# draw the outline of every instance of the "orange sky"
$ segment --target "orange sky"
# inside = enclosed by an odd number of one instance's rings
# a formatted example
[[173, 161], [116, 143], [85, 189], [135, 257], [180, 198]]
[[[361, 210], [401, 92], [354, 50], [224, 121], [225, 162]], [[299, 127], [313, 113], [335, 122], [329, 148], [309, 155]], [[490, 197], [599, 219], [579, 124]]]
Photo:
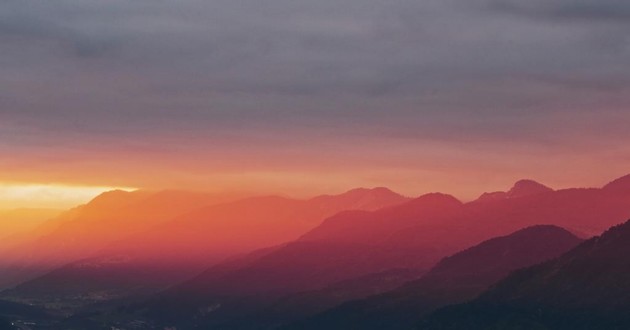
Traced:
[[[175, 2], [109, 2], [61, 3], [12, 1], [6, 5], [12, 15], [0, 29], [0, 182], [5, 186], [0, 208], [22, 206], [27, 199], [34, 206], [69, 205], [110, 187], [163, 188], [270, 193], [303, 196], [344, 191], [356, 187], [385, 186], [411, 196], [433, 191], [448, 192], [468, 201], [482, 192], [508, 188], [516, 179], [531, 178], [554, 187], [599, 186], [616, 177], [630, 173], [630, 74], [627, 23], [605, 9], [590, 17], [561, 4], [524, 3], [502, 8], [469, 2], [352, 0], [344, 1], [184, 1]], [[60, 190], [9, 188], [13, 186], [48, 185], [79, 187]]]
[[[179, 189], [217, 192], [234, 191], [256, 194], [279, 194], [298, 197], [340, 192], [357, 187], [385, 186], [411, 197], [435, 191], [450, 193], [463, 200], [472, 200], [485, 191], [507, 190], [514, 181], [524, 178], [534, 179], [555, 188], [601, 186], [610, 180], [630, 173], [630, 153], [624, 112], [608, 112], [582, 118], [546, 115], [536, 120], [530, 131], [510, 132], [525, 124], [519, 120], [500, 124], [509, 126], [497, 132], [479, 132], [469, 117], [460, 130], [453, 128], [458, 120], [438, 121], [446, 133], [439, 131], [437, 136], [393, 134], [394, 124], [386, 121], [357, 127], [347, 123], [335, 123], [340, 130], [332, 130], [328, 127], [309, 127], [302, 124], [284, 130], [267, 128], [234, 131], [234, 135], [211, 134], [201, 129], [159, 131], [150, 124], [140, 125], [149, 132], [124, 130], [124, 134], [112, 135], [79, 130], [59, 132], [46, 127], [40, 119], [35, 119], [28, 125], [3, 121], [0, 125], [8, 139], [0, 140], [0, 202], [0, 208], [29, 207], [69, 207], [85, 201], [99, 192], [116, 187], [147, 189]], [[97, 125], [91, 119], [81, 125]], [[51, 189], [50, 185], [67, 187]], [[173, 118], [173, 124], [182, 123]]]
[[129, 188], [97, 186], [74, 186], [63, 184], [41, 184], [20, 182], [6, 183], [0, 182], [0, 210], [5, 209], [34, 208], [46, 208], [59, 209], [70, 208], [86, 202], [103, 192], [116, 189], [133, 190]]
[[594, 156], [590, 154], [550, 152], [544, 148], [540, 150], [523, 148], [515, 150], [499, 145], [492, 146], [498, 150], [484, 150], [478, 146], [451, 146], [391, 145], [376, 143], [353, 151], [291, 151], [281, 150], [269, 155], [251, 154], [235, 155], [218, 163], [205, 150], [159, 155], [152, 154], [106, 153], [63, 154], [63, 161], [55, 161], [56, 154], [47, 159], [41, 154], [29, 155], [3, 162], [0, 174], [0, 209], [20, 207], [45, 207], [66, 208], [86, 201], [98, 193], [118, 187], [156, 189], [171, 188], [219, 192], [226, 191], [237, 191], [255, 194], [279, 194], [298, 197], [306, 197], [324, 193], [335, 193], [358, 187], [385, 186], [409, 196], [418, 196], [424, 193], [438, 191], [450, 193], [463, 200], [471, 200], [486, 191], [506, 190], [518, 179], [531, 178], [555, 188], [600, 186], [617, 177], [630, 173], [630, 164], [615, 161], [619, 155], [616, 151], [601, 152]]

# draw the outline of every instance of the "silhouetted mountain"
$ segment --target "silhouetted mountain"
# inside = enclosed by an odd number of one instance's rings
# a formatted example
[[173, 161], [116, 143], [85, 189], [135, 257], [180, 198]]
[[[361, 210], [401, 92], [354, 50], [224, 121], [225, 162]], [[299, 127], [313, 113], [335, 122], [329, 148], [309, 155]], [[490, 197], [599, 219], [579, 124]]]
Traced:
[[514, 185], [509, 191], [505, 192], [500, 191], [496, 192], [486, 193], [482, 194], [477, 201], [491, 201], [505, 199], [510, 198], [514, 198], [547, 193], [555, 191], [554, 190], [537, 182], [532, 180], [527, 180], [525, 179], [517, 181]]
[[[322, 294], [324, 304], [340, 302], [326, 299], [331, 287], [343, 282], [358, 284], [347, 296], [351, 299], [370, 292], [369, 286], [385, 287], [387, 277], [371, 276], [399, 269], [417, 273], [425, 272], [446, 256], [494, 237], [507, 235], [519, 229], [542, 223], [560, 226], [574, 232], [588, 235], [599, 234], [611, 224], [630, 217], [630, 194], [618, 193], [616, 189], [568, 189], [552, 191], [528, 180], [515, 185], [512, 197], [483, 202], [477, 201], [464, 204], [445, 194], [430, 194], [399, 204], [372, 211], [358, 210], [340, 212], [317, 225], [331, 210], [332, 202], [320, 203], [330, 197], [320, 197], [305, 201], [290, 200], [277, 197], [258, 197], [199, 209], [160, 223], [151, 229], [133, 234], [108, 246], [97, 259], [86, 259], [86, 264], [93, 268], [108, 267], [107, 259], [112, 257], [129, 258], [131, 264], [147, 265], [146, 269], [162, 272], [166, 265], [176, 266], [178, 276], [202, 273], [149, 299], [123, 308], [127, 315], [160, 325], [177, 325], [184, 328], [197, 326], [216, 329], [234, 329], [234, 321], [277, 307], [278, 312], [284, 310], [280, 302], [305, 293]], [[297, 237], [309, 228], [313, 228], [298, 239], [247, 258], [245, 262], [220, 263], [208, 270], [201, 272], [201, 268], [226, 256]], [[119, 286], [119, 292], [127, 289], [131, 293], [145, 281], [143, 273], [130, 267], [130, 271], [110, 272], [109, 281]], [[81, 277], [86, 285], [94, 282], [91, 293], [108, 286], [96, 273], [85, 271]], [[74, 293], [84, 296], [86, 288], [78, 286]], [[63, 270], [73, 272], [81, 268], [74, 265]], [[118, 315], [116, 320], [127, 320], [125, 316]], [[299, 301], [308, 302], [308, 297], [302, 296]], [[27, 290], [28, 282], [19, 289]], [[361, 199], [352, 197], [352, 204]], [[355, 192], [343, 196], [353, 196]]]
[[600, 236], [590, 239], [555, 260], [514, 272], [471, 303], [448, 307], [438, 311], [423, 322], [421, 329], [552, 329], [556, 330], [573, 329], [630, 329], [630, 269], [630, 221], [622, 225], [615, 226]]
[[572, 232], [588, 235], [598, 234], [613, 224], [630, 216], [630, 195], [614, 194], [601, 189], [567, 189], [555, 191], [530, 181], [519, 181], [511, 190], [514, 197], [487, 202], [473, 202], [462, 204], [450, 196], [439, 194], [429, 194], [396, 207], [380, 210], [376, 212], [344, 212], [328, 219], [322, 225], [301, 237], [300, 242], [329, 242], [349, 244], [381, 244], [391, 250], [404, 250], [423, 251], [425, 255], [421, 259], [434, 262], [447, 255], [495, 236], [506, 235], [522, 228], [542, 223], [547, 223], [566, 228]]
[[368, 297], [392, 290], [412, 280], [419, 278], [422, 274], [417, 271], [406, 269], [392, 269], [387, 271], [371, 274], [364, 275], [359, 277], [334, 283], [322, 289], [296, 293], [280, 299], [254, 316], [254, 321], [258, 324], [269, 324], [276, 325], [289, 322], [307, 317], [323, 311], [347, 301]]
[[308, 203], [318, 204], [324, 210], [328, 209], [337, 212], [340, 210], [376, 210], [381, 208], [398, 204], [406, 200], [398, 194], [384, 187], [369, 188], [357, 188], [338, 195], [323, 195], [312, 198]]
[[[435, 260], [427, 251], [400, 249], [388, 249], [385, 244], [388, 236], [404, 228], [426, 221], [436, 221], [437, 217], [451, 213], [450, 209], [460, 207], [461, 203], [450, 196], [434, 194], [430, 194], [397, 206], [386, 208], [372, 212], [362, 211], [350, 211], [342, 212], [325, 220], [322, 224], [295, 241], [254, 262], [245, 269], [240, 270], [226, 279], [233, 284], [222, 283], [219, 288], [233, 292], [238, 291], [249, 294], [257, 292], [292, 292], [319, 288], [338, 281], [394, 268], [423, 268], [432, 264]], [[188, 284], [195, 287], [194, 281], [203, 286], [205, 282], [202, 275]]]
[[175, 217], [206, 205], [225, 201], [227, 197], [201, 193], [167, 191], [155, 193], [144, 191], [112, 191], [101, 194], [87, 204], [68, 211], [56, 218], [44, 223], [11, 249], [4, 251], [0, 257], [0, 288], [28, 279], [67, 263], [94, 255], [109, 244], [135, 233], [140, 233]]
[[29, 233], [51, 219], [58, 217], [62, 212], [61, 210], [51, 209], [34, 209], [22, 208], [18, 209], [0, 211], [0, 255], [4, 254], [13, 249], [18, 245], [26, 240], [30, 236]]
[[[169, 292], [149, 304], [144, 303], [130, 308], [132, 319], [141, 319], [148, 316], [147, 320], [160, 320], [155, 326], [177, 325], [184, 328], [235, 329], [275, 329], [280, 325], [315, 313], [336, 305], [347, 300], [360, 298], [390, 290], [419, 276], [417, 271], [402, 269], [393, 269], [388, 271], [337, 282], [319, 290], [301, 292], [277, 299], [278, 296], [256, 295], [243, 297], [223, 296], [220, 302], [210, 303], [198, 296], [190, 295], [184, 298]], [[154, 315], [158, 311], [163, 312], [166, 306], [161, 303], [166, 300], [171, 306], [165, 315]], [[150, 313], [133, 314], [133, 311], [148, 309]], [[192, 315], [189, 310], [196, 310]]]
[[390, 292], [346, 303], [303, 321], [294, 324], [286, 328], [295, 329], [411, 329], [422, 315], [442, 306], [471, 299], [513, 270], [538, 263], [556, 257], [579, 244], [581, 240], [564, 229], [554, 226], [534, 226], [516, 232], [507, 236], [494, 238], [443, 259], [428, 273], [420, 279], [411, 282]]
[[[326, 196], [304, 201], [272, 196], [251, 198], [200, 208], [167, 221], [161, 221], [150, 229], [133, 234], [122, 240], [111, 243], [89, 258], [69, 264], [21, 285], [10, 291], [11, 297], [37, 302], [47, 299], [63, 300], [70, 305], [118, 298], [123, 296], [157, 291], [197, 274], [211, 265], [230, 256], [292, 240], [320, 223], [322, 219], [345, 208], [344, 204], [349, 203], [348, 207], [371, 209], [390, 204], [403, 202], [407, 199], [383, 188], [354, 190], [338, 196]], [[155, 209], [169, 208], [171, 214], [175, 210], [187, 209], [193, 196], [187, 196], [180, 192], [161, 192], [142, 200], [143, 204], [154, 204], [158, 201], [168, 199], [169, 206], [157, 205]], [[113, 198], [120, 198], [123, 192], [98, 197], [94, 202], [97, 206], [106, 205]], [[133, 217], [137, 227], [140, 220], [149, 219], [135, 203], [131, 206], [140, 214]], [[119, 219], [101, 219], [104, 225], [115, 225]], [[66, 231], [56, 235], [67, 235]]]
[[507, 196], [510, 198], [520, 197], [533, 195], [546, 193], [554, 191], [552, 189], [532, 180], [520, 180], [515, 183], [515, 185], [507, 192]]
[[17, 209], [0, 211], [0, 240], [1, 247], [5, 245], [5, 240], [11, 236], [17, 234], [21, 234], [30, 230], [32, 230], [46, 221], [59, 215], [63, 211], [55, 209], [36, 209], [23, 208]]
[[612, 225], [630, 217], [630, 194], [620, 194], [601, 189], [589, 188], [591, 189], [566, 189], [514, 198], [508, 198], [484, 202], [476, 201], [465, 204], [460, 213], [446, 218], [440, 223], [440, 227], [427, 228], [426, 226], [419, 226], [401, 231], [391, 238], [392, 244], [411, 245], [415, 242], [424, 244], [432, 240], [434, 245], [446, 244], [442, 240], [446, 237], [448, 241], [459, 244], [460, 248], [474, 244], [494, 236], [505, 235], [518, 229], [541, 223], [553, 224], [587, 237], [599, 234]]
[[[169, 291], [145, 306], [149, 315], [168, 323], [186, 320], [198, 325], [216, 328], [229, 327], [229, 318], [236, 319], [267, 307], [278, 299], [301, 292], [321, 290], [337, 282], [394, 269], [407, 269], [418, 271], [429, 268], [445, 256], [493, 237], [506, 235], [517, 230], [543, 222], [566, 227], [575, 232], [591, 234], [603, 231], [610, 224], [630, 216], [630, 196], [608, 192], [601, 189], [570, 189], [550, 191], [530, 182], [517, 184], [519, 194], [529, 186], [536, 193], [488, 202], [474, 202], [463, 204], [450, 196], [441, 194], [429, 194], [402, 204], [372, 212], [362, 211], [342, 212], [325, 220], [322, 224], [300, 238], [245, 266], [218, 277], [203, 274]], [[202, 314], [200, 310], [212, 310]]]
[[[323, 289], [334, 283], [376, 273], [403, 268], [419, 273], [427, 269], [439, 259], [439, 253], [431, 249], [425, 250], [415, 247], [411, 249], [401, 246], [390, 249], [386, 237], [409, 226], [427, 221], [436, 221], [436, 217], [450, 213], [451, 207], [459, 208], [462, 204], [450, 196], [431, 194], [409, 202], [371, 212], [365, 211], [345, 211], [326, 220], [324, 224], [295, 241], [287, 244], [237, 269], [217, 277], [214, 268], [168, 291], [149, 304], [149, 314], [167, 322], [185, 319], [195, 322], [199, 321], [195, 316], [202, 310], [218, 305], [222, 306], [220, 312], [210, 315], [224, 320], [234, 311], [256, 310], [284, 296], [303, 291]], [[335, 229], [334, 221], [351, 221], [356, 218], [364, 221]], [[205, 319], [205, 326], [217, 327], [215, 320]], [[361, 235], [349, 236], [339, 230], [352, 234], [354, 228], [360, 230]]]
[[617, 193], [621, 193], [630, 194], [630, 175], [626, 175], [611, 182], [604, 186], [603, 189], [610, 192]]
[[339, 243], [369, 243], [374, 244], [381, 243], [391, 235], [402, 229], [417, 225], [427, 225], [438, 224], [447, 217], [451, 216], [462, 207], [462, 203], [452, 196], [438, 193], [432, 193], [421, 196], [395, 208], [388, 208], [373, 213], [365, 212], [344, 212], [325, 220], [322, 224], [300, 238], [301, 242], [329, 241]]
[[383, 188], [358, 189], [334, 196], [329, 195], [317, 197], [309, 200], [299, 200], [273, 196], [255, 197], [224, 204], [212, 206], [197, 210], [173, 220], [163, 226], [158, 227], [110, 247], [111, 250], [129, 250], [140, 254], [159, 255], [161, 259], [173, 258], [177, 259], [192, 254], [201, 254], [208, 262], [219, 260], [231, 255], [247, 252], [267, 246], [271, 246], [294, 240], [306, 232], [319, 225], [322, 220], [344, 210], [372, 210], [405, 202], [408, 199]]

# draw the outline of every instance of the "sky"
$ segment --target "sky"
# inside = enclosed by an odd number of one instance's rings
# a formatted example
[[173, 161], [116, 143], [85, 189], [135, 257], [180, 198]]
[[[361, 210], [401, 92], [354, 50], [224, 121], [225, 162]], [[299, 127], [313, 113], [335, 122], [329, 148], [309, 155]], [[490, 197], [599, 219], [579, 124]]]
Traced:
[[599, 186], [630, 171], [630, 2], [623, 0], [264, 0], [133, 0], [90, 1], [86, 0], [3, 0], [0, 5], [0, 187], [10, 195], [28, 185], [53, 186], [63, 195], [67, 186], [84, 191], [97, 187], [170, 188], [218, 191], [231, 190], [281, 193], [298, 196], [342, 191], [355, 187], [386, 186], [410, 196], [441, 190], [471, 200], [483, 191], [505, 190], [518, 178], [532, 178], [556, 188], [576, 186]]

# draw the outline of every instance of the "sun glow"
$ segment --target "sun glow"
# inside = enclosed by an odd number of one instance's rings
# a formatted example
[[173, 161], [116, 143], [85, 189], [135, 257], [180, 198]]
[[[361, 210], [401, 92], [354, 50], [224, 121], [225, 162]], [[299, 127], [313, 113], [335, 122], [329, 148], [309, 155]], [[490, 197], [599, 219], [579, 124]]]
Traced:
[[92, 186], [64, 185], [65, 184], [42, 184], [20, 183], [4, 183], [0, 182], [0, 209], [11, 209], [27, 207], [32, 208], [68, 208], [85, 203], [103, 192], [117, 189], [130, 191], [136, 188], [122, 187]]

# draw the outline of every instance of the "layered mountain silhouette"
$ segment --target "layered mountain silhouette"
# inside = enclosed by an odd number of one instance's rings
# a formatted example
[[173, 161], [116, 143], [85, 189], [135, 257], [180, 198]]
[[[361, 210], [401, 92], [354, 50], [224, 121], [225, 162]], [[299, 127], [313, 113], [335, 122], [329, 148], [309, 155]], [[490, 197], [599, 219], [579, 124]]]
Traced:
[[470, 303], [448, 307], [438, 311], [420, 324], [422, 329], [550, 329], [558, 330], [571, 329], [625, 329], [630, 328], [630, 269], [630, 221], [621, 225], [615, 226], [600, 236], [586, 241], [557, 259], [515, 272]]
[[344, 210], [375, 210], [383, 207], [402, 203], [408, 199], [384, 188], [356, 189], [339, 195], [325, 195], [306, 200], [299, 200], [274, 196], [255, 197], [203, 208], [184, 215], [144, 233], [129, 238], [111, 246], [108, 250], [132, 251], [136, 254], [152, 256], [157, 254], [163, 261], [170, 257], [179, 260], [184, 256], [199, 254], [208, 261], [213, 259], [218, 260], [234, 254], [249, 252], [253, 250], [294, 240], [304, 233], [320, 224], [323, 219]]
[[[278, 293], [293, 292], [297, 290], [314, 289], [342, 280], [370, 273], [396, 268], [425, 268], [436, 262], [433, 251], [411, 250], [404, 248], [387, 249], [387, 237], [411, 225], [425, 221], [436, 221], [461, 206], [460, 202], [448, 195], [429, 194], [400, 205], [371, 212], [367, 211], [345, 211], [327, 219], [322, 224], [296, 240], [289, 243], [232, 274], [226, 277], [226, 281], [211, 290], [224, 290], [232, 293], [241, 292], [246, 294], [259, 293]], [[203, 286], [208, 284], [203, 274], [185, 284], [192, 287]], [[342, 224], [343, 228], [326, 232], [331, 224]], [[346, 234], [345, 229], [355, 233], [363, 233], [362, 237], [353, 237]]]
[[[350, 307], [350, 314], [334, 319], [343, 323], [374, 308], [374, 316], [382, 312], [383, 320], [399, 320], [401, 327], [416, 322], [419, 316], [437, 307], [470, 299], [513, 269], [539, 262], [522, 257], [502, 259], [500, 254], [493, 258], [500, 266], [495, 269], [475, 266], [483, 261], [482, 254], [468, 256], [480, 260], [467, 268], [478, 269], [478, 276], [467, 271], [463, 259], [456, 258], [451, 270], [447, 259], [436, 266], [443, 258], [493, 238], [507, 236], [529, 226], [525, 233], [563, 233], [564, 237], [591, 237], [630, 217], [630, 179], [623, 177], [601, 188], [584, 188], [553, 190], [531, 180], [521, 180], [505, 192], [487, 194], [472, 202], [463, 203], [448, 194], [432, 193], [409, 200], [384, 188], [357, 189], [341, 195], [321, 196], [306, 201], [272, 196], [208, 203], [208, 196], [200, 198], [204, 205], [190, 205], [183, 197], [181, 207], [160, 206], [142, 214], [140, 204], [157, 195], [145, 192], [113, 192], [42, 225], [34, 241], [26, 242], [24, 252], [14, 259], [44, 264], [51, 271], [1, 294], [5, 298], [44, 305], [54, 299], [72, 312], [100, 301], [120, 305], [100, 316], [99, 322], [111, 316], [115, 327], [129, 327], [130, 322], [141, 320], [149, 328], [159, 326], [177, 326], [181, 328], [249, 329], [254, 319], [260, 327], [276, 327], [322, 312], [313, 318], [328, 317]], [[425, 272], [431, 269], [452, 274], [461, 273], [462, 279], [454, 276], [448, 282], [435, 282], [428, 288], [419, 283], [435, 278]], [[419, 302], [411, 310], [418, 315], [403, 319], [395, 310], [409, 301]], [[530, 239], [540, 245], [564, 242], [557, 239]], [[95, 318], [74, 316], [73, 321], [91, 323]], [[80, 234], [88, 228], [100, 228], [103, 233]], [[430, 300], [413, 300], [426, 289]], [[506, 255], [518, 255], [518, 248], [513, 248]], [[551, 244], [546, 252], [558, 253]], [[395, 297], [393, 304], [383, 302]], [[55, 253], [65, 256], [55, 260]]]
[[7, 253], [26, 240], [31, 236], [31, 232], [42, 226], [46, 222], [59, 216], [64, 211], [55, 209], [36, 209], [22, 208], [18, 209], [0, 211], [0, 255]]
[[[283, 245], [228, 272], [217, 272], [214, 267], [158, 296], [144, 307], [152, 317], [162, 318], [164, 322], [185, 319], [194, 320], [195, 315], [216, 305], [222, 305], [221, 313], [211, 313], [221, 321], [235, 311], [255, 310], [284, 296], [308, 290], [318, 290], [339, 282], [394, 269], [404, 269], [419, 275], [438, 260], [440, 254], [430, 249], [423, 249], [400, 247], [388, 248], [386, 237], [420, 221], [436, 221], [436, 217], [448, 214], [463, 204], [449, 195], [430, 194], [396, 206], [387, 207], [376, 211], [345, 211], [327, 219], [324, 223], [295, 241]], [[347, 241], [336, 235], [337, 231], [328, 239], [314, 238], [310, 233], [318, 233], [320, 229], [336, 219], [365, 219], [364, 223], [354, 223], [347, 229], [366, 227], [374, 223], [379, 225], [378, 237], [370, 235], [360, 240]], [[215, 320], [205, 320], [207, 327], [216, 327]]]
[[55, 209], [36, 209], [22, 208], [18, 209], [0, 211], [0, 237], [2, 246], [6, 245], [4, 241], [15, 235], [23, 234], [38, 227], [46, 221], [56, 217], [63, 211]]
[[557, 257], [583, 241], [571, 233], [559, 227], [539, 225], [520, 230], [510, 235], [491, 239], [441, 260], [433, 269], [421, 278], [410, 282], [392, 291], [360, 300], [352, 301], [287, 327], [293, 329], [409, 329], [417, 323], [422, 315], [442, 306], [471, 299], [514, 270], [539, 263]]
[[6, 249], [0, 256], [0, 269], [3, 273], [0, 277], [0, 288], [25, 280], [64, 264], [94, 255], [109, 244], [135, 233], [141, 233], [174, 217], [189, 212], [205, 205], [221, 202], [230, 197], [199, 193], [168, 191], [154, 193], [146, 191], [112, 191], [101, 194], [87, 204], [65, 212], [58, 217], [45, 222], [29, 234], [24, 236], [10, 249]]
[[[125, 229], [103, 229], [107, 233], [116, 233], [124, 238], [115, 241], [113, 236], [91, 237], [90, 246], [96, 248], [75, 250], [84, 246], [77, 244], [62, 247], [65, 258], [89, 257], [68, 264], [34, 280], [24, 283], [10, 292], [11, 296], [37, 301], [44, 297], [73, 297], [76, 302], [100, 299], [112, 299], [125, 295], [149, 292], [166, 287], [202, 271], [210, 265], [230, 256], [292, 240], [304, 232], [316, 226], [325, 217], [347, 208], [374, 209], [405, 201], [405, 197], [383, 188], [370, 189], [357, 189], [335, 196], [322, 196], [307, 200], [298, 200], [272, 196], [251, 198], [199, 208], [203, 198], [196, 204], [183, 203], [191, 198], [188, 193], [163, 192], [142, 199], [141, 204], [132, 204], [126, 208], [136, 213], [133, 220], [134, 229], [119, 220], [131, 218], [81, 218], [72, 222], [91, 222], [83, 226], [94, 226], [93, 222], [99, 222], [98, 226], [121, 226]], [[85, 239], [76, 227], [62, 226], [39, 244], [43, 247], [56, 247], [46, 243], [55, 242], [60, 238]], [[126, 201], [125, 196], [135, 193], [113, 192], [98, 197], [85, 207], [89, 209], [111, 205], [111, 200]], [[152, 205], [168, 196], [169, 206], [162, 204], [157, 209], [168, 208], [170, 213], [161, 212], [159, 219], [153, 208], [151, 213], [142, 213], [142, 206], [148, 203]], [[155, 222], [154, 226], [143, 226], [137, 223], [145, 220]], [[180, 213], [191, 208], [196, 209], [171, 219], [174, 212]]]
[[504, 236], [523, 228], [543, 223], [564, 227], [583, 236], [599, 233], [620, 220], [630, 216], [630, 197], [624, 189], [568, 189], [553, 191], [530, 180], [523, 180], [514, 185], [512, 197], [463, 203], [451, 196], [443, 194], [428, 194], [401, 204], [373, 211], [347, 211], [334, 215], [296, 240], [278, 247], [230, 271], [217, 273], [213, 268], [135, 308], [148, 319], [156, 319], [165, 324], [186, 320], [201, 326], [218, 328], [245, 314], [256, 313], [284, 298], [308, 291], [320, 291], [341, 282], [398, 269], [402, 269], [420, 274], [433, 266], [442, 258], [496, 236]]

